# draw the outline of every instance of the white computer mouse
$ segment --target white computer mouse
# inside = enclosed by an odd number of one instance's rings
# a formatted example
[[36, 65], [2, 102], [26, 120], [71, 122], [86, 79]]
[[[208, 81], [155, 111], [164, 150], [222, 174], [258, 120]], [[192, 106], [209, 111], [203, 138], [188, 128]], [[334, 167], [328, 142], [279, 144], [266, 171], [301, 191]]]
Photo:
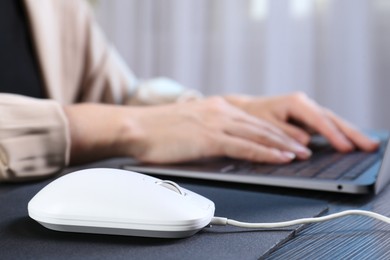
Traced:
[[211, 200], [181, 187], [174, 182], [162, 180], [139, 173], [116, 169], [97, 168], [73, 172], [55, 180], [38, 192], [28, 203], [28, 210], [29, 216], [47, 228], [60, 231], [140, 236], [177, 238], [191, 236], [209, 224], [214, 215], [215, 205]]

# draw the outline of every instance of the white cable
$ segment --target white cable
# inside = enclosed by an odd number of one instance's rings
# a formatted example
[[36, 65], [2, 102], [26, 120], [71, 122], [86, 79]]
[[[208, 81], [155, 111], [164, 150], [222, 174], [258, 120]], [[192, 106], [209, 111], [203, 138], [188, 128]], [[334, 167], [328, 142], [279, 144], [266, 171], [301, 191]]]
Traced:
[[390, 224], [390, 218], [380, 214], [369, 211], [361, 210], [348, 210], [337, 213], [331, 214], [326, 216], [310, 218], [304, 218], [290, 221], [270, 223], [252, 223], [242, 222], [221, 217], [213, 217], [210, 223], [212, 225], [228, 225], [245, 228], [276, 228], [287, 227], [302, 224], [314, 223], [319, 222], [331, 220], [336, 218], [343, 217], [349, 215], [361, 215], [370, 217], [384, 222]]

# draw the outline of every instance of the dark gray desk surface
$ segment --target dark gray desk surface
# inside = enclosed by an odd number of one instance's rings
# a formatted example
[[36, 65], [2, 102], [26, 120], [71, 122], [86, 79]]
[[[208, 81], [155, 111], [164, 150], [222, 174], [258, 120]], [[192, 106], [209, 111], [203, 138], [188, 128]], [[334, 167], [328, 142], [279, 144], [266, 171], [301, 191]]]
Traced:
[[[0, 184], [0, 259], [174, 259], [256, 259], [260, 258], [291, 259], [342, 259], [347, 258], [390, 259], [390, 228], [384, 224], [362, 217], [349, 217], [329, 222], [307, 225], [294, 228], [263, 231], [257, 230], [247, 230], [231, 227], [217, 227], [207, 228], [192, 237], [184, 239], [158, 239], [56, 232], [46, 229], [28, 217], [27, 204], [34, 194], [51, 180], [26, 184]], [[213, 200], [216, 205], [216, 215], [228, 217], [244, 221], [261, 222], [279, 221], [318, 215], [326, 211], [329, 207], [330, 211], [337, 211], [350, 208], [362, 208], [390, 215], [390, 206], [387, 202], [390, 198], [390, 190], [386, 190], [376, 197], [364, 196], [357, 197], [324, 193], [271, 188], [248, 185], [174, 179], [178, 183]], [[118, 167], [127, 159], [116, 159], [85, 166], [83, 167]], [[69, 168], [66, 172], [72, 171], [77, 168]]]

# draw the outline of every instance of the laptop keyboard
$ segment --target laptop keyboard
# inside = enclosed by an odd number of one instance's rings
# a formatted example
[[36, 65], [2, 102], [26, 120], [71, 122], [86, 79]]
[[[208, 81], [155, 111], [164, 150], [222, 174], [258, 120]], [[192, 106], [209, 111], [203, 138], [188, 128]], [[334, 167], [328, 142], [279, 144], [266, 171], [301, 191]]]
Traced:
[[368, 153], [357, 151], [350, 153], [338, 153], [330, 145], [318, 145], [314, 144], [310, 147], [313, 152], [312, 157], [308, 160], [301, 161], [297, 160], [287, 165], [274, 165], [260, 164], [238, 161], [220, 168], [220, 173], [227, 173], [250, 174], [291, 177], [328, 179], [329, 180], [333, 179], [352, 180], [358, 177], [367, 169], [380, 159], [382, 157], [383, 149], [381, 149], [377, 152], [373, 153]]

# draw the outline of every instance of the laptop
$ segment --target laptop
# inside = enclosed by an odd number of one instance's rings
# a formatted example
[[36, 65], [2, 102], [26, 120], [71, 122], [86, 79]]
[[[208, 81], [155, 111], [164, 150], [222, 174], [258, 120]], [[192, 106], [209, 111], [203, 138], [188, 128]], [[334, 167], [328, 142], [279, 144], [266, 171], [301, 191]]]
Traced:
[[351, 153], [340, 153], [334, 150], [324, 138], [319, 136], [313, 137], [309, 146], [313, 153], [312, 157], [308, 160], [297, 160], [285, 165], [276, 165], [256, 163], [225, 158], [202, 160], [184, 163], [167, 165], [141, 164], [136, 162], [123, 166], [124, 169], [159, 176], [191, 178], [218, 181], [262, 185], [293, 188], [316, 190], [355, 194], [379, 193], [390, 180], [390, 154], [389, 150], [388, 133], [382, 132], [375, 132], [372, 136], [381, 139], [381, 146], [376, 152], [370, 153], [355, 151]]

